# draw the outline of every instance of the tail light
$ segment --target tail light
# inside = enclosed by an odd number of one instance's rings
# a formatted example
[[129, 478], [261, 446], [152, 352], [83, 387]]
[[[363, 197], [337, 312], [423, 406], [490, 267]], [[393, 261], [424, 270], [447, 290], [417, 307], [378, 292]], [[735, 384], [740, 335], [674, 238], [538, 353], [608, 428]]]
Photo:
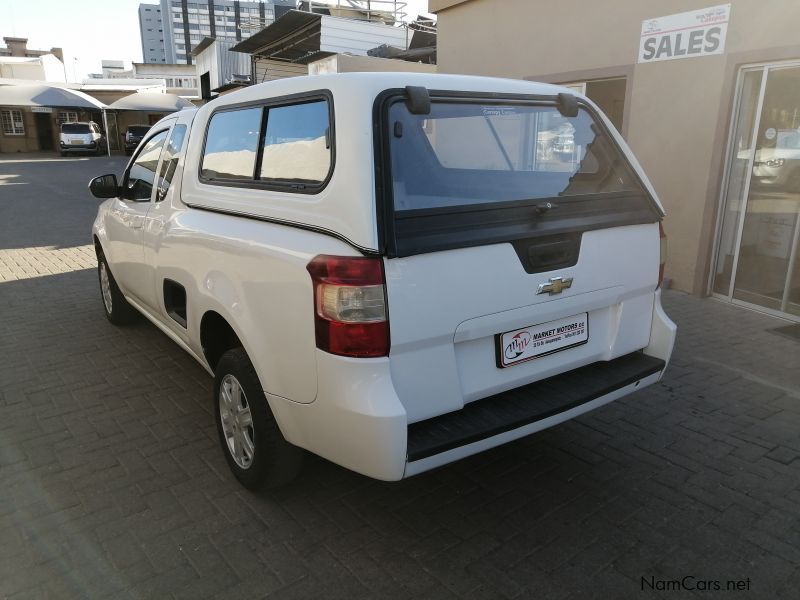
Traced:
[[385, 278], [382, 259], [377, 258], [318, 255], [306, 266], [312, 279], [314, 294], [316, 347], [322, 350], [336, 355], [356, 357], [379, 357], [388, 355], [390, 345], [385, 293]]
[[667, 256], [667, 239], [661, 222], [659, 222], [660, 251], [658, 282], [656, 288], [657, 289], [661, 286], [665, 272], [665, 267]]

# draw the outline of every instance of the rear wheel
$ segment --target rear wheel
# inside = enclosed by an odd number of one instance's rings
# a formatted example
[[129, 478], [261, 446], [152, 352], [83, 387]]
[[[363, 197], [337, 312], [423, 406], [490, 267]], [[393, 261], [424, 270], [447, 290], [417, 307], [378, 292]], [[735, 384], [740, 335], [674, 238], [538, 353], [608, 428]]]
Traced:
[[254, 368], [243, 348], [236, 348], [224, 353], [216, 366], [213, 402], [213, 409], [222, 448], [229, 467], [241, 484], [248, 489], [273, 488], [283, 485], [295, 478], [302, 465], [303, 451], [285, 440], [271, 411]]
[[98, 274], [103, 305], [106, 316], [110, 322], [116, 325], [124, 325], [133, 322], [137, 317], [137, 312], [127, 301], [122, 294], [113, 277], [103, 254], [98, 255]]

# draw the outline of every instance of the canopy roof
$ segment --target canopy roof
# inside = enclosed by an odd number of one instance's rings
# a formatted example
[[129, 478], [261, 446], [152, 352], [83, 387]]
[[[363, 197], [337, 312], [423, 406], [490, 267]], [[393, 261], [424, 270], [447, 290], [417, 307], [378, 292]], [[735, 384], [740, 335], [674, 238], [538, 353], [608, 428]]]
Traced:
[[88, 95], [79, 91], [63, 87], [40, 84], [25, 84], [21, 85], [0, 85], [0, 106], [39, 106], [59, 108], [76, 108], [98, 110], [105, 108], [103, 103]]
[[174, 94], [166, 93], [144, 92], [139, 92], [123, 97], [107, 106], [108, 110], [124, 110], [158, 112], [171, 113], [186, 108], [194, 108], [193, 104], [187, 100]]

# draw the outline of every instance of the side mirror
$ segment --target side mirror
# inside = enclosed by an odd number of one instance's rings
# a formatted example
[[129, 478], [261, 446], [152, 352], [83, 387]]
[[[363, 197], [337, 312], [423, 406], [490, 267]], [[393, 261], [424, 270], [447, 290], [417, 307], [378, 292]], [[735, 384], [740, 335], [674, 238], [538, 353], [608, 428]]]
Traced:
[[97, 198], [111, 198], [119, 196], [119, 188], [115, 174], [108, 174], [96, 177], [89, 182], [89, 191]]

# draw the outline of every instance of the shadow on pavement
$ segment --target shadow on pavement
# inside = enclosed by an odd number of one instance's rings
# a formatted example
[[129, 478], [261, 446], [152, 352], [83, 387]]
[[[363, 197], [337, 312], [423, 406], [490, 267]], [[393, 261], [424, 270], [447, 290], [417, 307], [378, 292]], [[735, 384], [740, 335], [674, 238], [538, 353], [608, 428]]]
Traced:
[[87, 188], [89, 180], [96, 175], [113, 172], [120, 175], [127, 164], [127, 157], [71, 157], [61, 158], [56, 155], [26, 155], [0, 154], [0, 249], [50, 246], [60, 248], [83, 245], [91, 241], [91, 227], [100, 201], [90, 195]]

